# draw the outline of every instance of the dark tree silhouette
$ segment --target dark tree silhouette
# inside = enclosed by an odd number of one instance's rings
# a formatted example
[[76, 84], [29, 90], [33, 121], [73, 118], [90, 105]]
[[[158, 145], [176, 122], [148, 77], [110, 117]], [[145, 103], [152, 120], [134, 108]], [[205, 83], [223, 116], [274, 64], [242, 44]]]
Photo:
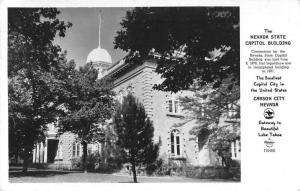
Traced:
[[8, 8], [8, 72], [9, 82], [8, 87], [9, 133], [10, 151], [20, 152], [24, 160], [23, 165], [23, 172], [27, 171], [30, 155], [35, 143], [44, 136], [44, 132], [47, 128], [46, 125], [56, 120], [56, 116], [63, 111], [59, 106], [65, 101], [61, 96], [65, 91], [64, 85], [65, 81], [75, 68], [75, 64], [72, 62], [67, 63], [65, 57], [65, 53], [62, 53], [60, 47], [51, 43], [57, 34], [61, 37], [65, 36], [66, 29], [72, 24], [60, 21], [56, 18], [59, 12], [56, 8]]
[[144, 108], [135, 98], [135, 97], [129, 94], [128, 96], [124, 97], [123, 103], [117, 107], [113, 120], [116, 133], [118, 137], [117, 143], [125, 152], [125, 157], [124, 155], [125, 162], [128, 162], [132, 165], [133, 179], [135, 183], [137, 182], [136, 171], [136, 167], [143, 164], [149, 164], [153, 163], [156, 159], [158, 155], [159, 146], [158, 144], [154, 144], [152, 139], [153, 137], [154, 129], [152, 123], [147, 116]]
[[155, 87], [160, 90], [176, 92], [182, 90], [189, 89], [191, 84], [193, 84], [195, 79], [199, 79], [202, 85], [209, 83], [214, 82], [214, 87], [218, 87], [224, 78], [232, 75], [235, 84], [239, 84], [239, 54], [240, 50], [239, 45], [239, 8], [235, 7], [152, 7], [144, 7], [142, 8], [137, 8], [127, 11], [126, 16], [121, 23], [122, 27], [115, 38], [115, 48], [119, 48], [128, 52], [126, 61], [139, 63], [156, 55], [157, 66], [156, 71], [161, 75], [164, 80], [161, 84], [157, 84]]

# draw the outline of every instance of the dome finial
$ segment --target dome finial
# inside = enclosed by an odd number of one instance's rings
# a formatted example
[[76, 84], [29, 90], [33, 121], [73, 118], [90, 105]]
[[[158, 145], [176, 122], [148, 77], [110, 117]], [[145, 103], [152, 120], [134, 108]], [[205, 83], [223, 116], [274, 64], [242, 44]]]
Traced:
[[102, 21], [101, 12], [102, 12], [100, 8], [99, 12], [99, 16], [98, 14], [99, 20], [99, 42], [98, 47], [94, 49], [88, 54], [87, 58], [86, 63], [91, 63], [89, 62], [96, 63], [102, 63], [103, 66], [103, 63], [110, 64], [112, 63], [112, 60], [110, 55], [107, 51], [107, 50], [101, 48], [101, 27]]
[[99, 17], [98, 15], [99, 19], [99, 49], [101, 46], [101, 22], [102, 22], [101, 18], [102, 20], [101, 15], [101, 8], [99, 11]]

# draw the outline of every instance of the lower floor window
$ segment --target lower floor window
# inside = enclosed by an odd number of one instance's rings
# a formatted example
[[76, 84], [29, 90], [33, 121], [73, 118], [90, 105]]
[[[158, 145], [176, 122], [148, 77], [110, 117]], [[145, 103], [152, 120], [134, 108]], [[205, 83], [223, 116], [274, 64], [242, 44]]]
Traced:
[[175, 156], [179, 156], [181, 154], [180, 143], [180, 138], [179, 131], [177, 130], [173, 130], [171, 133], [171, 154]]
[[231, 158], [234, 159], [240, 159], [240, 141], [241, 140], [237, 139], [231, 142]]
[[80, 155], [80, 143], [76, 142], [73, 142], [72, 156], [75, 158], [75, 157], [79, 157]]

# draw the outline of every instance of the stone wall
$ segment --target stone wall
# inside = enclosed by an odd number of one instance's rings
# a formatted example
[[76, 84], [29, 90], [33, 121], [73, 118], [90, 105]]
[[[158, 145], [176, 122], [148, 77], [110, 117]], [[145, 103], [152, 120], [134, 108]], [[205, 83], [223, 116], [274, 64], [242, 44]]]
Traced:
[[73, 144], [76, 140], [75, 139], [75, 135], [73, 133], [67, 132], [63, 134], [59, 137], [59, 144], [61, 144], [62, 148], [62, 158], [65, 163], [71, 163], [71, 159], [73, 158]]

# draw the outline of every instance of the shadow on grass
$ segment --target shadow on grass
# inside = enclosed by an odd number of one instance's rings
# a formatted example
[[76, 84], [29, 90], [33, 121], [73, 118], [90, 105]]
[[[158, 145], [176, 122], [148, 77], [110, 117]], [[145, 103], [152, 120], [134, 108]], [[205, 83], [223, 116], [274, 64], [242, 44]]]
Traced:
[[71, 170], [70, 172], [62, 171], [64, 172], [60, 171], [31, 171], [25, 172], [25, 173], [21, 171], [16, 171], [18, 172], [9, 172], [9, 178], [13, 178], [26, 177], [49, 177], [53, 176], [69, 174], [69, 173], [73, 173]]
[[[120, 183], [135, 183], [132, 181], [124, 181], [122, 182], [117, 182]], [[138, 183], [139, 183], [139, 182], [138, 181]]]

